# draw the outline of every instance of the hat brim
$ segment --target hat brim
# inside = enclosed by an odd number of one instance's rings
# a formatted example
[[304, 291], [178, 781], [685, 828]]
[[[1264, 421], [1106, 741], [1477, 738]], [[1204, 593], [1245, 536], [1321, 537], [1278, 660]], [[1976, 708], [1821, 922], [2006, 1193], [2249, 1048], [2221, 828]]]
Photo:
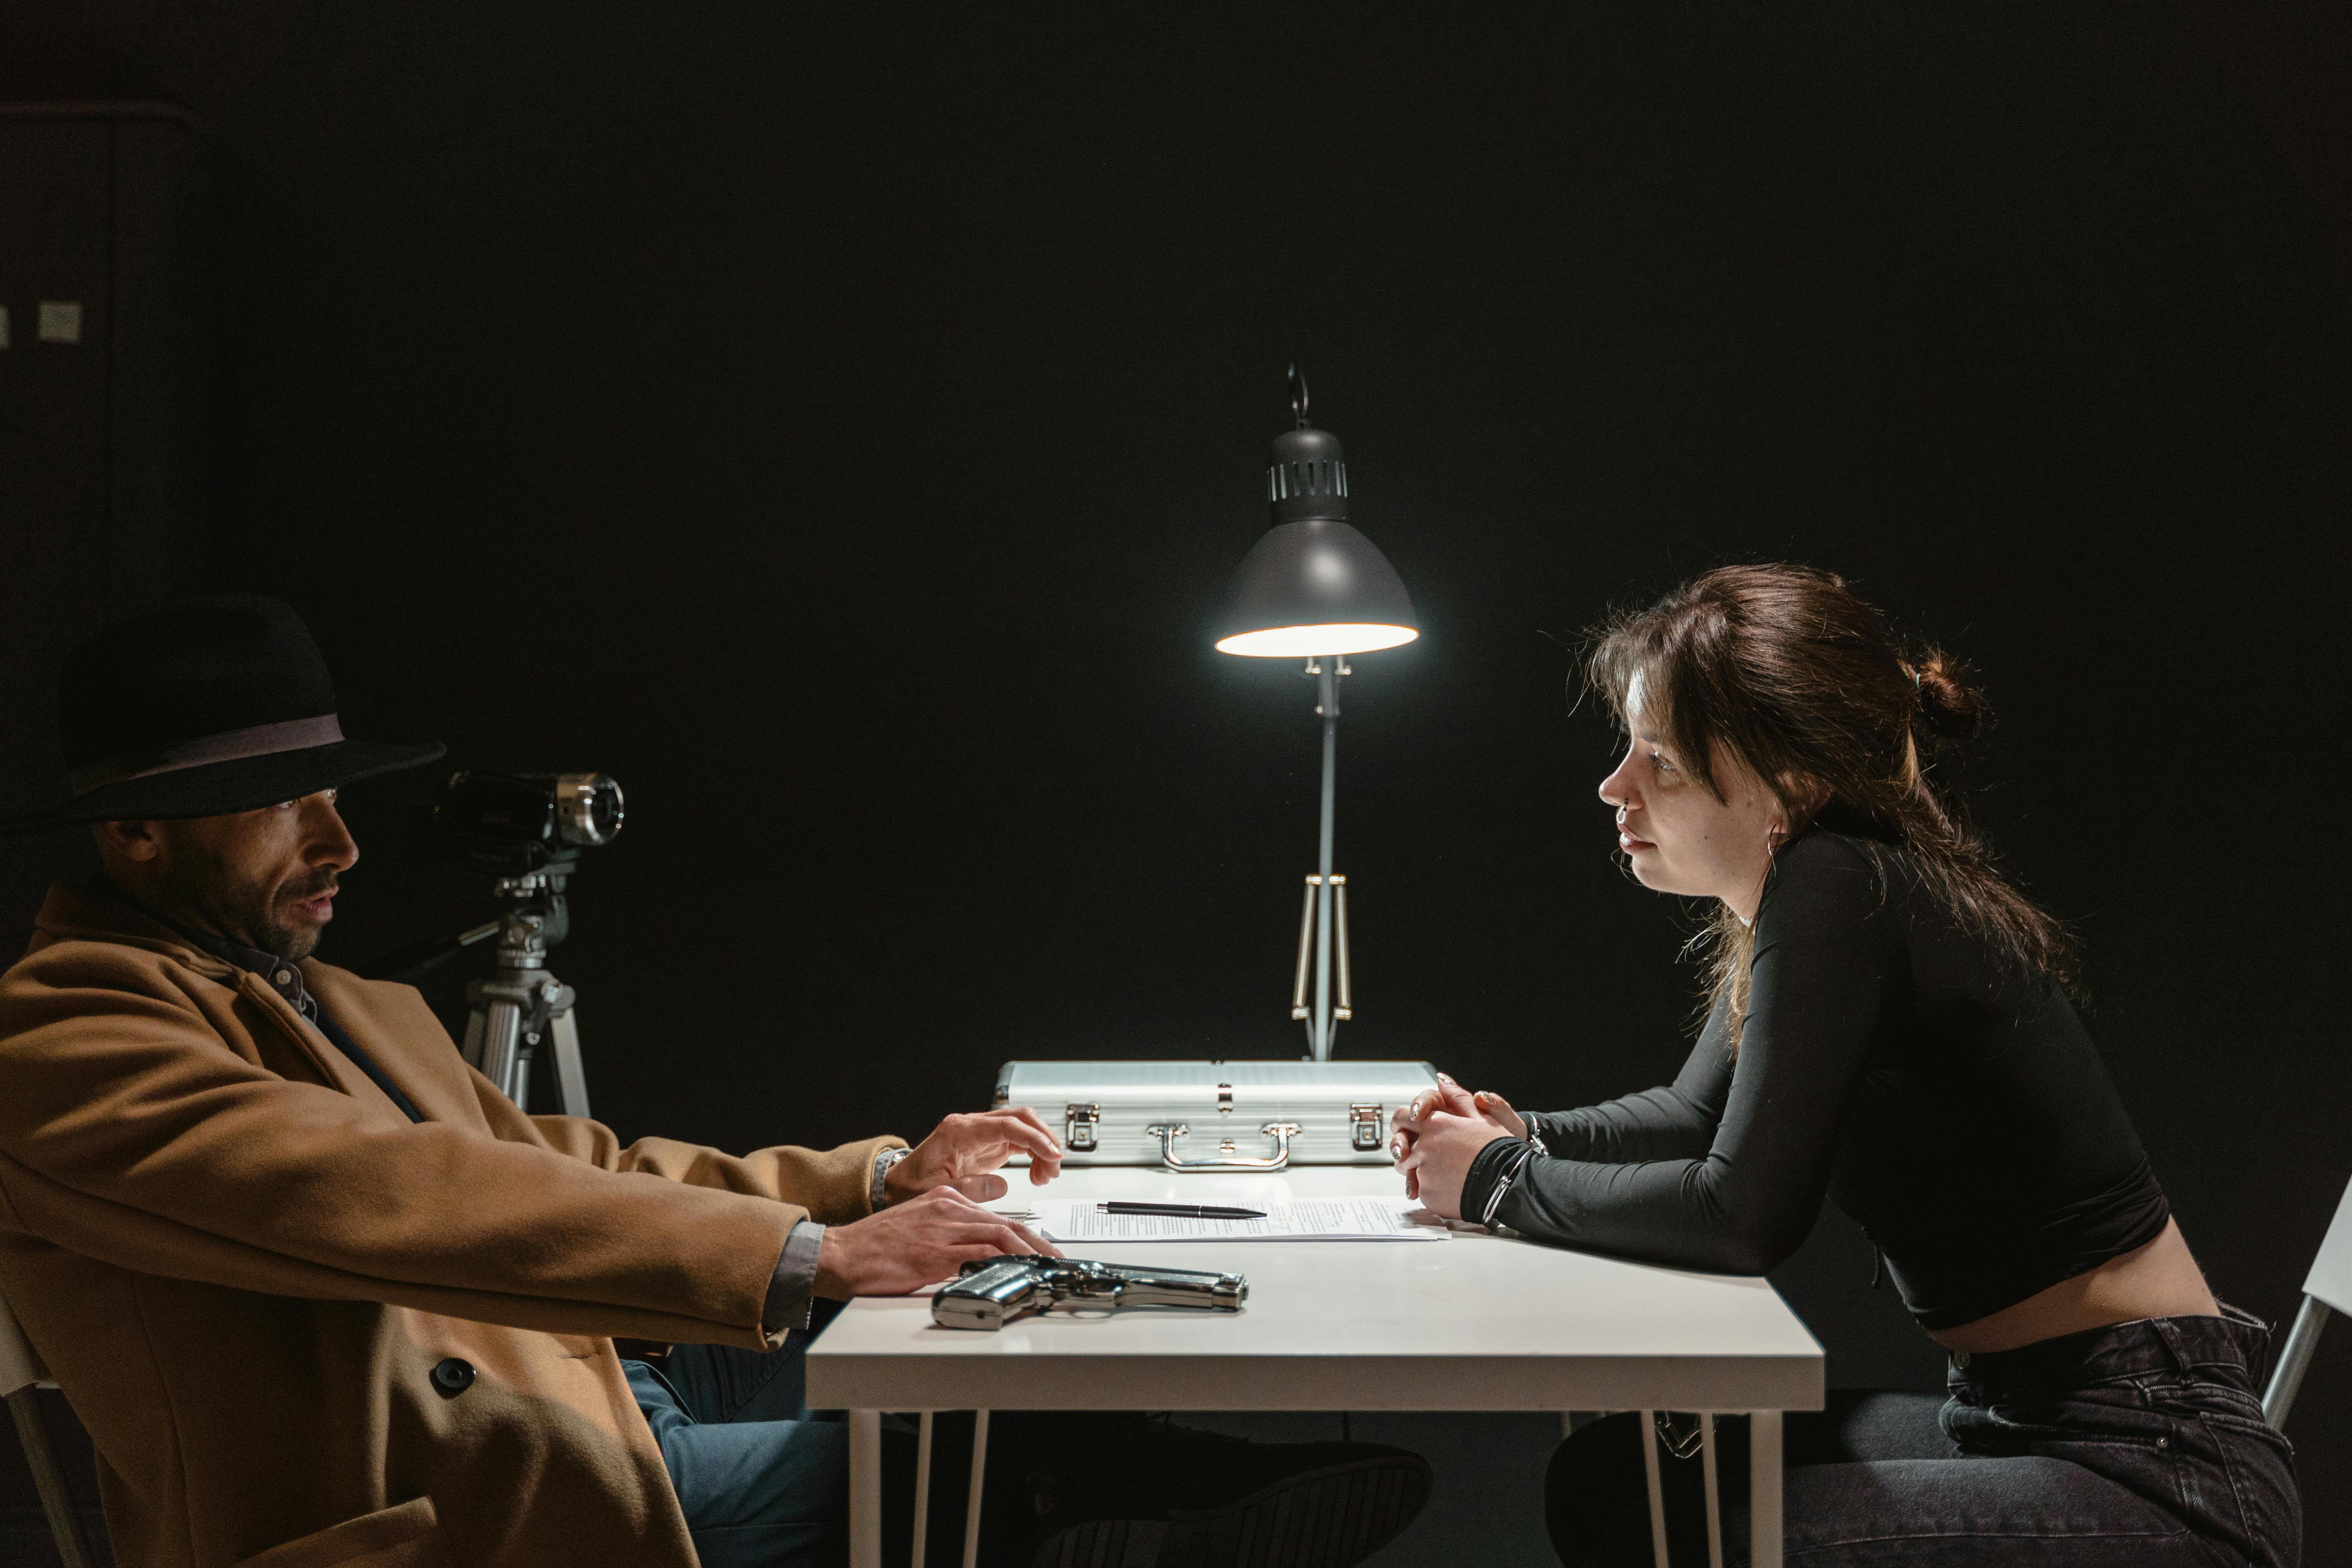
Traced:
[[250, 811], [374, 776], [427, 764], [446, 754], [442, 742], [400, 745], [346, 740], [326, 745], [205, 764], [106, 784], [47, 809], [0, 820], [0, 836], [21, 836], [51, 828], [110, 820], [197, 818]]

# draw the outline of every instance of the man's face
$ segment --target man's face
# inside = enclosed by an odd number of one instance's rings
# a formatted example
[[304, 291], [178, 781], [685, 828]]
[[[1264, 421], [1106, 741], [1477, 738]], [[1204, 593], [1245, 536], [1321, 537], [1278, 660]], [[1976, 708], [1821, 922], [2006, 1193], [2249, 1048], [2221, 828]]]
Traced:
[[258, 810], [206, 818], [100, 824], [98, 839], [110, 874], [129, 894], [174, 920], [289, 960], [299, 960], [311, 953], [332, 913], [339, 876], [358, 859], [358, 848], [336, 810], [334, 791], [326, 791]]

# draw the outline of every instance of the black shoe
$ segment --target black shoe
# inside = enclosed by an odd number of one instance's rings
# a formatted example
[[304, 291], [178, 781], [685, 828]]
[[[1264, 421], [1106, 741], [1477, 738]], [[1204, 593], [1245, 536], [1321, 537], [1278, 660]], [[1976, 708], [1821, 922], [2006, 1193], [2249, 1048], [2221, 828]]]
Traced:
[[1045, 1453], [1033, 1451], [1019, 1478], [1020, 1492], [1036, 1523], [1035, 1547], [1023, 1555], [1035, 1568], [1350, 1568], [1391, 1541], [1417, 1517], [1432, 1489], [1431, 1468], [1417, 1454], [1379, 1445], [1349, 1443], [1262, 1444], [1131, 1417], [1081, 1417], [1070, 1423]]

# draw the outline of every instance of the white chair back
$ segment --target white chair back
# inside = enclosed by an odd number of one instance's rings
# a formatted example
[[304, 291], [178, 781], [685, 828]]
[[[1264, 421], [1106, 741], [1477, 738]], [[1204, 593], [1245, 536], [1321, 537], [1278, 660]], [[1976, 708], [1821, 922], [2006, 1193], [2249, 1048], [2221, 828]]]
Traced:
[[2316, 1299], [2338, 1312], [2352, 1312], [2352, 1184], [2348, 1184], [2304, 1286], [2305, 1294]]
[[95, 1558], [49, 1439], [33, 1389], [51, 1380], [6, 1302], [0, 1296], [0, 1398], [5, 1401], [43, 1507], [62, 1568], [91, 1568]]
[[2273, 1374], [2263, 1398], [2263, 1414], [2272, 1426], [2281, 1427], [2296, 1396], [2330, 1311], [2352, 1312], [2352, 1183], [2348, 1184], [2304, 1285], [2304, 1298], [2290, 1332], [2279, 1352]]
[[49, 1374], [26, 1338], [4, 1297], [0, 1297], [0, 1397], [13, 1394], [26, 1387], [49, 1381]]

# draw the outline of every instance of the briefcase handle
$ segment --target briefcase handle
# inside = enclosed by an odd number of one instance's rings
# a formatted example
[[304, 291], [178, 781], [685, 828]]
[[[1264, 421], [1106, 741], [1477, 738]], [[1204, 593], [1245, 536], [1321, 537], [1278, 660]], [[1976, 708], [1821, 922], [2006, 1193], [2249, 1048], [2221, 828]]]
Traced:
[[1261, 1132], [1275, 1139], [1275, 1152], [1268, 1158], [1220, 1153], [1219, 1157], [1203, 1160], [1186, 1160], [1176, 1154], [1174, 1140], [1189, 1135], [1189, 1125], [1182, 1123], [1153, 1124], [1146, 1129], [1147, 1135], [1160, 1139], [1162, 1165], [1174, 1172], [1229, 1173], [1234, 1172], [1266, 1173], [1284, 1170], [1290, 1160], [1290, 1139], [1301, 1130], [1297, 1123], [1277, 1122], [1263, 1125]]

